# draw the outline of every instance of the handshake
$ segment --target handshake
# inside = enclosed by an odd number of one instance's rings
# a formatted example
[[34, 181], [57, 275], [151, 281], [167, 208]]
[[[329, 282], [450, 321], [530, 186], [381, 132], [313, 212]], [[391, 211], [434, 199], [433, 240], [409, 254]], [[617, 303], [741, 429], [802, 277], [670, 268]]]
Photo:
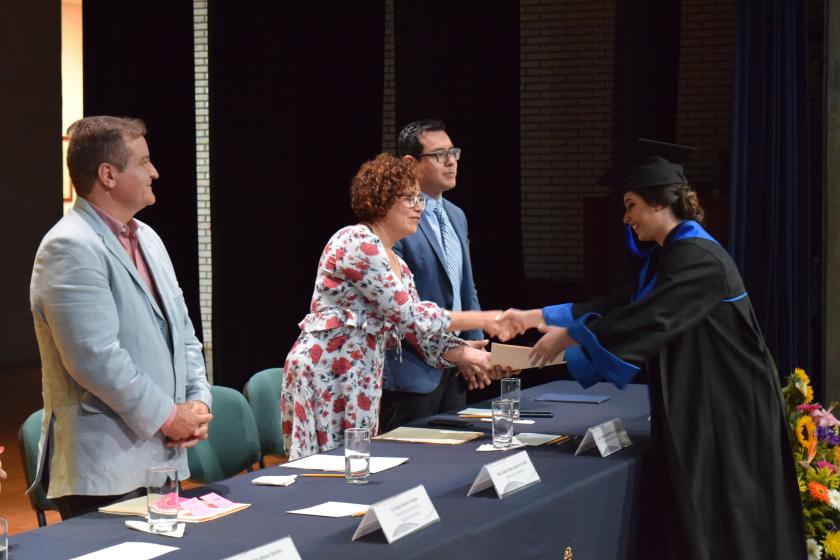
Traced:
[[[576, 344], [565, 328], [549, 326], [545, 324], [542, 309], [524, 310], [511, 308], [505, 311], [497, 310], [465, 313], [475, 314], [484, 332], [504, 342], [535, 327], [544, 335], [533, 348], [529, 355], [534, 366], [541, 367], [552, 360], [566, 348]], [[485, 350], [488, 340], [468, 341], [466, 345], [455, 348], [447, 352], [446, 358], [458, 364], [459, 372], [466, 380], [470, 389], [484, 388], [494, 380], [519, 374], [521, 370], [514, 370], [510, 368], [491, 364], [490, 353]]]

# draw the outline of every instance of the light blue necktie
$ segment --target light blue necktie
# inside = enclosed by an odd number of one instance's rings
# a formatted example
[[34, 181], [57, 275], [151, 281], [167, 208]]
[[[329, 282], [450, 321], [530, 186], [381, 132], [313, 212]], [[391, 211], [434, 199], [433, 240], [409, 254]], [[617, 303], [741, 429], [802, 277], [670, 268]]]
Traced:
[[444, 262], [447, 275], [452, 285], [453, 293], [453, 302], [452, 311], [460, 311], [462, 308], [461, 298], [462, 268], [462, 260], [460, 243], [444, 209], [442, 201], [435, 206], [435, 213], [438, 220], [443, 244]]

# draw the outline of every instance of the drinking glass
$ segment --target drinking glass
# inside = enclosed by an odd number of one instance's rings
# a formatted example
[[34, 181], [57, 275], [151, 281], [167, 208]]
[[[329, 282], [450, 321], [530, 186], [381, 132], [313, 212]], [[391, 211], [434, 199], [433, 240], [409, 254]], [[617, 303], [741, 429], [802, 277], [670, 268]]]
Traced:
[[503, 378], [501, 381], [501, 400], [507, 400], [513, 402], [513, 412], [512, 417], [514, 421], [519, 419], [520, 415], [521, 385], [521, 378]]
[[0, 516], [0, 560], [8, 560], [8, 524], [6, 519]]
[[178, 514], [179, 494], [177, 468], [168, 466], [156, 466], [146, 470], [147, 494], [147, 517], [150, 530], [156, 533], [165, 533], [173, 531], [176, 527]]
[[345, 451], [345, 475], [347, 483], [356, 484], [365, 484], [368, 482], [370, 470], [370, 430], [366, 428], [351, 428], [344, 431]]
[[508, 400], [499, 400], [491, 402], [492, 414], [492, 432], [493, 446], [497, 448], [505, 448], [511, 446], [513, 435], [513, 403]]

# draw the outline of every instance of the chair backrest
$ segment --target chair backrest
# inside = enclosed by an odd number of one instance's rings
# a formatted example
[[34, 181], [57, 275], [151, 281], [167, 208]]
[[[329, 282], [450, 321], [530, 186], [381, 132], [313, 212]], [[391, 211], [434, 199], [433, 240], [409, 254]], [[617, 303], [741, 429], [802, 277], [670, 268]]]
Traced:
[[[38, 448], [42, 421], [44, 413], [42, 408], [28, 416], [21, 426], [18, 432], [18, 444], [24, 468], [27, 486], [31, 486], [37, 472]], [[39, 525], [43, 526], [45, 522], [43, 512], [47, 510], [57, 510], [56, 504], [46, 498], [46, 494], [39, 483], [28, 495], [32, 506], [38, 515]]]
[[244, 392], [255, 418], [259, 435], [261, 451], [263, 455], [286, 455], [281, 424], [280, 398], [282, 392], [284, 372], [284, 368], [269, 368], [254, 374], [245, 385]]
[[208, 483], [227, 478], [252, 467], [260, 458], [259, 438], [253, 414], [244, 396], [236, 390], [220, 386], [211, 386], [213, 403], [212, 409], [213, 419], [209, 427], [209, 438], [188, 449], [188, 457], [191, 479], [201, 482]]

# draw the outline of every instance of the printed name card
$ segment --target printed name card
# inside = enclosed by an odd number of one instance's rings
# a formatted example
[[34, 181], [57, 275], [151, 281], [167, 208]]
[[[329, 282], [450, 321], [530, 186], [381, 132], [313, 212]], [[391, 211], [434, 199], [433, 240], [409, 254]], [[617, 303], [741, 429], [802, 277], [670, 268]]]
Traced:
[[583, 439], [576, 450], [575, 456], [585, 452], [593, 447], [597, 447], [602, 457], [610, 455], [632, 444], [630, 438], [624, 429], [623, 424], [620, 418], [615, 418], [592, 427], [588, 429]]
[[224, 559], [226, 560], [302, 560], [290, 536], [287, 537]]
[[522, 451], [511, 456], [484, 465], [467, 493], [469, 496], [494, 486], [497, 494], [500, 499], [538, 483], [540, 479], [526, 451]]
[[352, 538], [353, 541], [376, 530], [381, 528], [389, 544], [405, 536], [415, 532], [439, 521], [440, 519], [424, 487], [420, 485], [407, 491], [372, 505], [362, 519]]

